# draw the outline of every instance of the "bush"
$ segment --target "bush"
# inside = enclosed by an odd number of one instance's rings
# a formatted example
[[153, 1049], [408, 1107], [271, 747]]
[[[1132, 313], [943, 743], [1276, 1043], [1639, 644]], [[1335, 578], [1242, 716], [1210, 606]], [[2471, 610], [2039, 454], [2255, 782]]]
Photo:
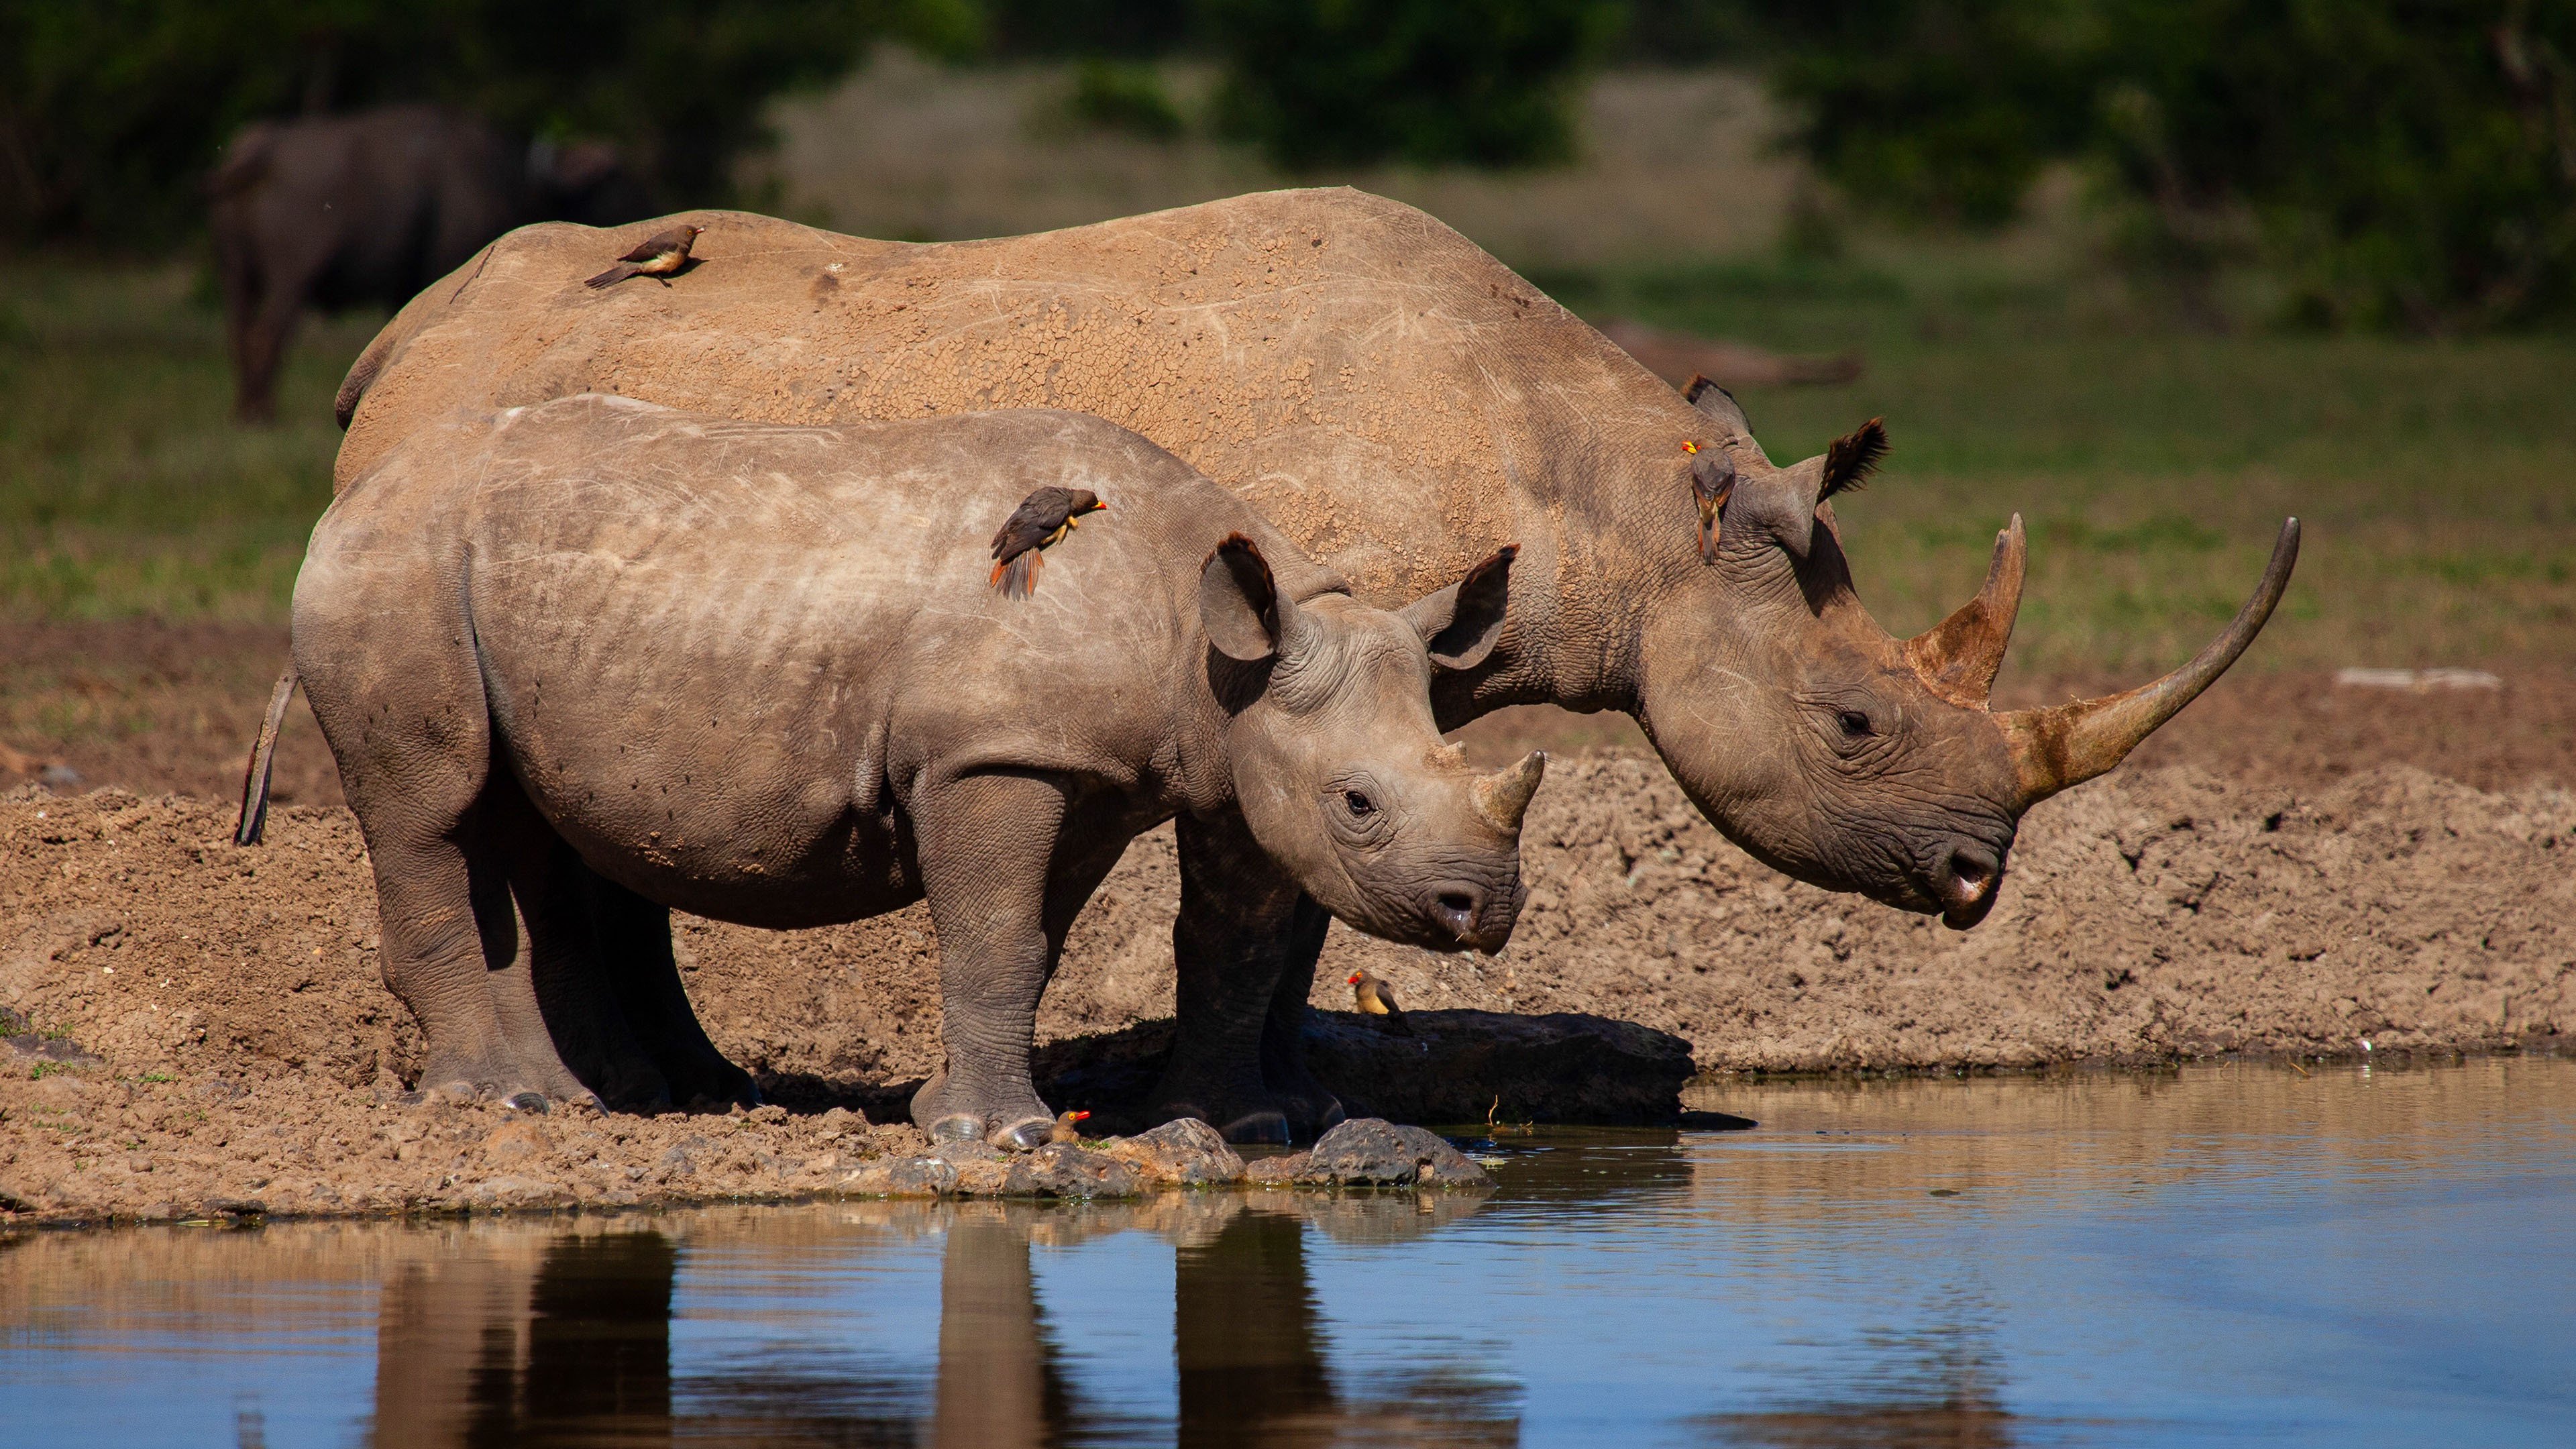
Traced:
[[2205, 275], [2241, 248], [2286, 282], [2298, 315], [2325, 322], [2434, 330], [2516, 321], [2567, 308], [2576, 294], [2576, 5], [2563, 0], [2079, 0], [1764, 0], [1755, 7], [1775, 90], [1803, 116], [1794, 144], [1860, 206], [1987, 225], [2009, 219], [2040, 168], [2060, 159], [2092, 163], [2148, 218], [2150, 236], [2132, 253], [2161, 267]]
[[1219, 123], [1227, 133], [1256, 142], [1279, 164], [1297, 170], [1399, 159], [1418, 164], [1518, 165], [1561, 158], [1571, 152], [1573, 84], [1619, 29], [1621, 10], [1608, 0], [1205, 0], [1203, 26], [1228, 69], [1219, 101]]
[[1077, 63], [1067, 105], [1073, 117], [1093, 126], [1161, 142], [1176, 139], [1184, 130], [1183, 119], [1151, 64], [1113, 62], [1094, 58]]

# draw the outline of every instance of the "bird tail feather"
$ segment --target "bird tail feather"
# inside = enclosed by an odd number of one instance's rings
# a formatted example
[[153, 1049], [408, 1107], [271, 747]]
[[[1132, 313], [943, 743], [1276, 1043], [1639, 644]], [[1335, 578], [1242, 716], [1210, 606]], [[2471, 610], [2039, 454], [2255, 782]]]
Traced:
[[1028, 598], [1035, 590], [1042, 567], [1042, 555], [1039, 550], [1031, 549], [1005, 562], [995, 565], [990, 582], [1009, 598]]
[[638, 268], [626, 265], [619, 265], [611, 268], [586, 280], [585, 286], [594, 289], [603, 289], [638, 273]]
[[1388, 1024], [1395, 1034], [1408, 1037], [1416, 1035], [1401, 1012], [1390, 1010], [1388, 1014]]

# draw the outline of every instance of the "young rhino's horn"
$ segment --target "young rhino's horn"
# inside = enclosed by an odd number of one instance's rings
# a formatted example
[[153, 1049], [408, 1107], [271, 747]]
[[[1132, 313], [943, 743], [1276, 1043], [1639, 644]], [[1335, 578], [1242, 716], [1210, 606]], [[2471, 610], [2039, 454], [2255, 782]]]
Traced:
[[1527, 808], [1543, 776], [1548, 758], [1544, 751], [1532, 751], [1514, 765], [1478, 779], [1472, 789], [1478, 812], [1499, 829], [1507, 833], [1517, 834]]

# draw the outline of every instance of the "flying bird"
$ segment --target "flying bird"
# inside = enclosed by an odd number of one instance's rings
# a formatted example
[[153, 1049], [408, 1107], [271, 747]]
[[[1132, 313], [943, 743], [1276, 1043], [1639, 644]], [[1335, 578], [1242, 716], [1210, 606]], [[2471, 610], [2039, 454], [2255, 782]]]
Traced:
[[1088, 1111], [1068, 1111], [1059, 1114], [1045, 1139], [1048, 1144], [1079, 1144], [1081, 1137], [1077, 1124], [1093, 1115]]
[[1081, 515], [1108, 507], [1092, 491], [1048, 486], [1036, 489], [1022, 501], [994, 537], [990, 552], [996, 561], [989, 582], [1008, 597], [1025, 598], [1034, 593], [1042, 565], [1041, 551], [1057, 543], [1076, 527]]
[[1354, 989], [1354, 997], [1357, 1008], [1361, 1013], [1386, 1018], [1386, 1027], [1396, 1035], [1415, 1036], [1385, 981], [1362, 969], [1349, 977], [1348, 982]]
[[588, 279], [584, 284], [591, 289], [603, 289], [636, 275], [665, 277], [681, 270], [689, 262], [691, 249], [702, 228], [692, 224], [683, 224], [655, 234], [619, 258], [620, 264]]

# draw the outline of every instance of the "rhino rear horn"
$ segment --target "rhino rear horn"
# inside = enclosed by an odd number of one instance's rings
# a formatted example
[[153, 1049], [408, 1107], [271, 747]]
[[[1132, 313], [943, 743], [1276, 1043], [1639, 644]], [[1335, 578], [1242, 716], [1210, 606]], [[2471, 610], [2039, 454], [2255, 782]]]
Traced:
[[1977, 596], [1934, 627], [1908, 640], [1904, 647], [1908, 663], [1929, 689], [1953, 702], [1972, 707], [1984, 708], [2012, 635], [2025, 578], [2027, 546], [2022, 518], [2015, 512], [2007, 528], [1998, 533], [1985, 582]]

